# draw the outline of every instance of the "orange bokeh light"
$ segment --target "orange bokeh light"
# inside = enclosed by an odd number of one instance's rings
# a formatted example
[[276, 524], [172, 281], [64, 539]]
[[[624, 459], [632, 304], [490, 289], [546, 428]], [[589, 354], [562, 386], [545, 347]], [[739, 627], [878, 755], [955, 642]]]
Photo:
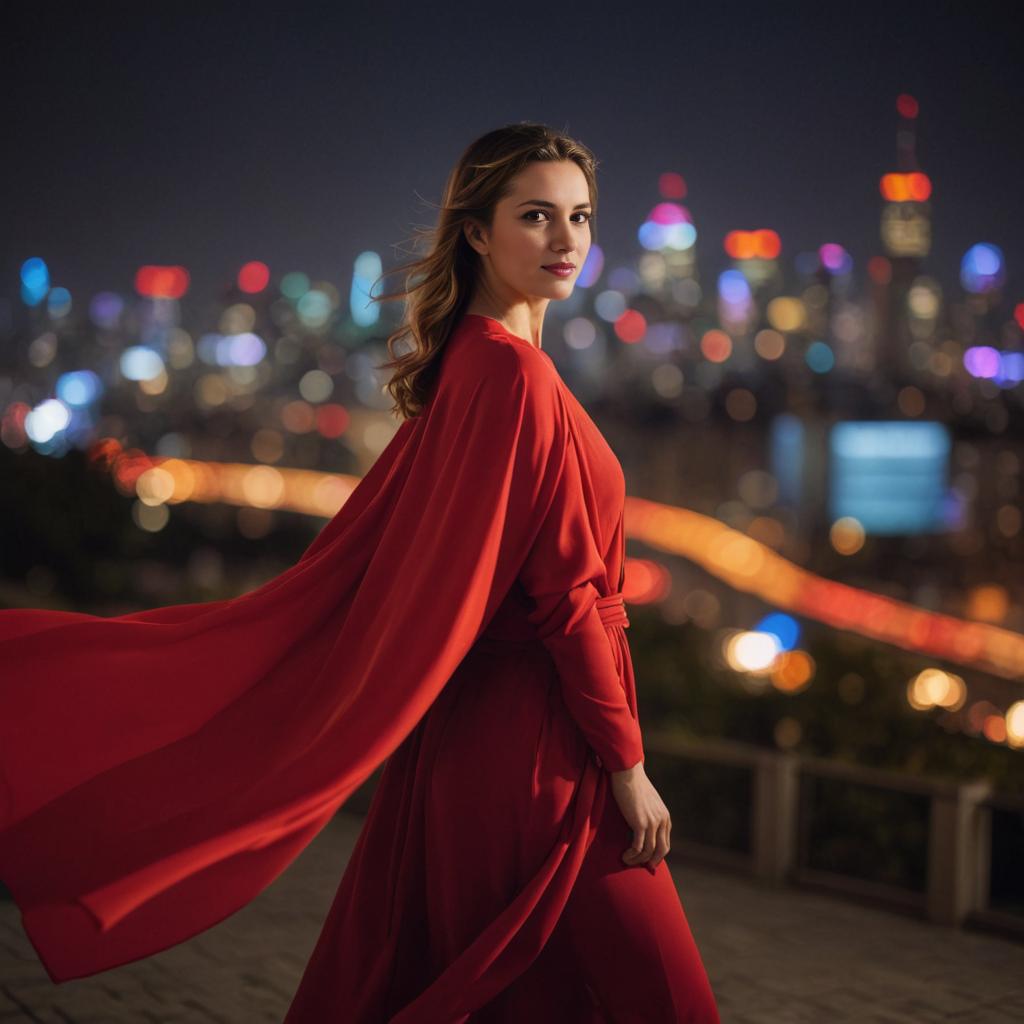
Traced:
[[752, 231], [735, 230], [728, 233], [724, 242], [725, 251], [732, 258], [737, 260], [756, 259], [772, 260], [779, 257], [781, 250], [781, 239], [775, 231], [768, 229], [759, 229]]
[[700, 340], [700, 349], [703, 356], [711, 362], [716, 363], [721, 363], [726, 361], [732, 353], [732, 341], [727, 333], [716, 328], [707, 331]]
[[908, 173], [889, 173], [882, 176], [880, 183], [880, 190], [883, 198], [891, 202], [925, 202], [931, 195], [932, 187], [930, 179], [923, 172], [912, 172]]

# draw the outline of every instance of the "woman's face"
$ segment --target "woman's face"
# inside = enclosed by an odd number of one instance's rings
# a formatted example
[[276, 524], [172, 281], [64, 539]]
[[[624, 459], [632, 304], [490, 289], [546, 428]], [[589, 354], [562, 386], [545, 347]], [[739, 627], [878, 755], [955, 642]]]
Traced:
[[[491, 228], [467, 234], [470, 242], [480, 255], [487, 290], [496, 291], [506, 300], [540, 298], [560, 300], [569, 296], [589, 251], [591, 240], [589, 220], [592, 210], [586, 176], [574, 161], [532, 161], [513, 181], [513, 192], [497, 203]], [[544, 269], [547, 264], [573, 263], [572, 271], [563, 276]]]

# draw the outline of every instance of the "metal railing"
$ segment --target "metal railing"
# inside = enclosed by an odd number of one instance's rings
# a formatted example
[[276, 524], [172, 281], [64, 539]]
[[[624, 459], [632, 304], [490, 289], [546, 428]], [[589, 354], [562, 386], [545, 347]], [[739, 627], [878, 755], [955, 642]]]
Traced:
[[[997, 815], [1018, 823], [1002, 865], [1003, 874], [1024, 871], [1024, 860], [1018, 865], [1015, 843], [1024, 843], [1024, 800], [995, 795], [988, 780], [955, 782], [786, 752], [723, 739], [698, 739], [673, 732], [645, 729], [644, 742], [649, 773], [673, 815], [672, 860], [690, 860], [727, 868], [776, 884], [791, 884], [839, 893], [951, 926], [976, 926], [1024, 939], [1024, 908], [992, 905], [993, 821]], [[346, 810], [364, 814], [371, 802], [380, 768], [346, 802]], [[821, 850], [831, 842], [840, 848], [831, 863]], [[886, 872], [876, 866], [896, 861], [897, 869]], [[885, 814], [889, 820], [884, 829], [878, 827]]]
[[[656, 783], [673, 816], [672, 857], [689, 858], [741, 870], [767, 881], [810, 886], [835, 891], [910, 912], [944, 925], [974, 924], [1024, 938], [1024, 916], [990, 905], [993, 813], [1024, 814], [1024, 801], [995, 795], [988, 780], [959, 782], [924, 778], [889, 770], [773, 750], [725, 740], [692, 738], [665, 731], [645, 731], [645, 748]], [[685, 774], [672, 769], [682, 763], [750, 773], [747, 787], [732, 785], [734, 826], [731, 846], [699, 834], [699, 824], [677, 839], [677, 808], [685, 802]], [[840, 806], [844, 791], [859, 801], [865, 822], [872, 822], [873, 811], [887, 801], [893, 805], [893, 831], [901, 836], [903, 851], [879, 849], [867, 830], [857, 835], [855, 819], [845, 842], [834, 843], [837, 853], [832, 864], [819, 851], [823, 837], [818, 804], [824, 791], [833, 802], [833, 811]], [[889, 878], [872, 877], [874, 863], [865, 872], [856, 870], [858, 853], [862, 866], [872, 859], [883, 865], [903, 861]]]

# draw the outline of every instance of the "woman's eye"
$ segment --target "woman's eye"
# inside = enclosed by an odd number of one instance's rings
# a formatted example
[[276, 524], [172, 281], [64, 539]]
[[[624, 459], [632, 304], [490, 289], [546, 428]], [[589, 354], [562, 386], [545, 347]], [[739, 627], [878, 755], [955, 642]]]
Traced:
[[[573, 216], [581, 216], [585, 219], [577, 223], [584, 223], [592, 217], [591, 213], [583, 211], [577, 211]], [[534, 214], [542, 214], [546, 215], [545, 211], [537, 209], [525, 213], [523, 216], [524, 220]]]

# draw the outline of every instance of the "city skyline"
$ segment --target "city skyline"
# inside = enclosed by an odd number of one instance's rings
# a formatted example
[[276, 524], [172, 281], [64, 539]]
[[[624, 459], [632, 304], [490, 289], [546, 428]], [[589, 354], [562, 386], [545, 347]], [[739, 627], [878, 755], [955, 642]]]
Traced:
[[[699, 274], [708, 281], [730, 264], [722, 245], [728, 231], [770, 228], [780, 234], [786, 276], [798, 254], [832, 241], [852, 253], [854, 279], [863, 286], [868, 258], [881, 253], [879, 178], [898, 169], [896, 98], [904, 92], [918, 99], [917, 156], [932, 184], [933, 247], [923, 270], [955, 293], [961, 257], [977, 241], [999, 245], [1006, 255], [1005, 315], [1022, 299], [1021, 197], [1011, 185], [1021, 143], [1011, 127], [1024, 88], [1012, 75], [1008, 34], [973, 14], [910, 19], [913, 38], [878, 11], [839, 31], [819, 12], [788, 9], [767, 20], [746, 13], [731, 26], [720, 12], [683, 10], [676, 50], [651, 27], [666, 10], [650, 4], [619, 25], [578, 23], [556, 10], [537, 23], [526, 16], [528, 55], [518, 58], [522, 29], [484, 31], [464, 19], [456, 36], [419, 12], [402, 13], [385, 36], [382, 23], [347, 24], [311, 11], [243, 18], [239, 11], [219, 10], [195, 17], [161, 15], [142, 23], [82, 13], [41, 35], [28, 18], [13, 27], [8, 93], [15, 95], [12, 208], [5, 239], [0, 297], [17, 302], [19, 267], [33, 255], [46, 260], [54, 283], [78, 292], [130, 291], [135, 271], [142, 264], [182, 264], [192, 277], [187, 304], [213, 300], [247, 260], [264, 260], [276, 277], [292, 269], [344, 282], [359, 251], [375, 249], [389, 272], [401, 262], [414, 225], [431, 223], [447, 169], [473, 136], [511, 120], [541, 119], [582, 138], [600, 160], [597, 240], [611, 260], [627, 260], [639, 250], [636, 230], [658, 198], [659, 174], [681, 173], [698, 231]], [[456, 67], [428, 60], [448, 46], [479, 61], [484, 40], [490, 47], [481, 68], [500, 71], [520, 102], [509, 103], [489, 90], [460, 90]], [[411, 79], [430, 78], [431, 89], [414, 89], [392, 68], [413, 36]], [[548, 86], [567, 75], [542, 59], [549, 54], [568, 54], [569, 95], [553, 94]], [[768, 89], [750, 89], [751, 62], [761, 53]], [[155, 42], [165, 62], [152, 62]]]

